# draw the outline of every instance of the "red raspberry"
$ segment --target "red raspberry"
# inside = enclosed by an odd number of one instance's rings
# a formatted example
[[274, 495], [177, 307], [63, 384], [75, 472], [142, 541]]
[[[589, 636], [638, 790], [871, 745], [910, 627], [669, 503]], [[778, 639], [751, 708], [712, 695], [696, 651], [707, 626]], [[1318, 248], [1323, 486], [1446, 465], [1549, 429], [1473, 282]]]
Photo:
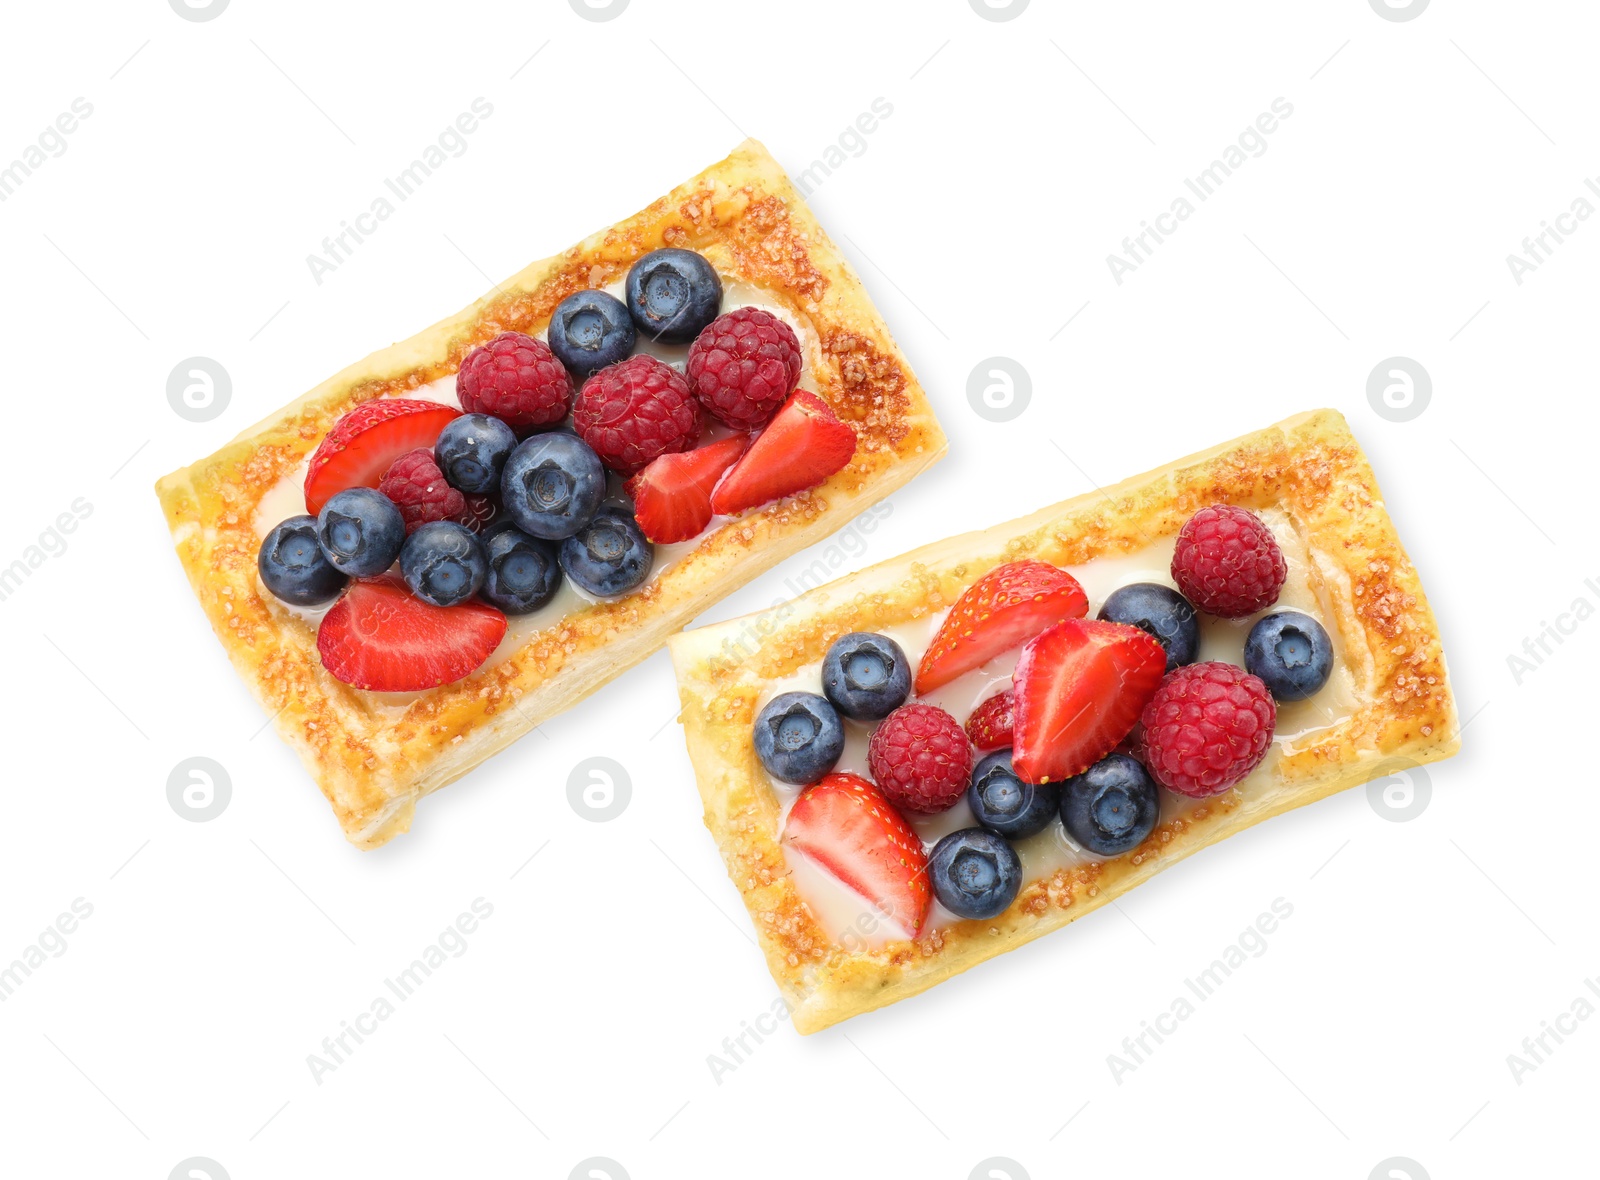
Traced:
[[484, 413], [502, 419], [521, 437], [565, 419], [572, 405], [573, 389], [571, 376], [545, 343], [521, 333], [505, 332], [467, 354], [458, 373], [456, 387], [459, 401], [466, 412]]
[[1273, 534], [1257, 516], [1243, 509], [1227, 505], [1213, 505], [1193, 514], [1178, 536], [1170, 570], [1179, 590], [1200, 610], [1222, 618], [1239, 618], [1269, 607], [1276, 601], [1286, 578], [1286, 562]]
[[608, 467], [630, 477], [662, 454], [686, 451], [694, 447], [701, 429], [699, 408], [683, 376], [663, 362], [647, 354], [639, 354], [592, 374], [579, 392], [573, 412], [575, 430]]
[[916, 814], [931, 814], [944, 811], [961, 798], [967, 788], [971, 767], [971, 748], [964, 731], [951, 715], [936, 706], [909, 703], [892, 712], [874, 732], [869, 742], [868, 762], [879, 790], [902, 810]]
[[396, 504], [402, 514], [408, 536], [424, 523], [444, 520], [460, 521], [467, 508], [466, 498], [460, 491], [449, 485], [436, 462], [431, 448], [416, 448], [397, 457], [381, 478], [378, 490]]
[[803, 363], [798, 339], [791, 326], [766, 310], [750, 306], [721, 315], [702, 331], [690, 347], [686, 365], [686, 378], [705, 411], [717, 420], [738, 431], [757, 431], [771, 419], [798, 381]]
[[1145, 765], [1157, 783], [1192, 798], [1216, 795], [1239, 783], [1262, 761], [1272, 741], [1277, 707], [1264, 682], [1240, 668], [1223, 662], [1204, 662], [1181, 667], [1169, 674], [1143, 711]]
[[996, 695], [988, 698], [978, 705], [967, 721], [965, 731], [975, 747], [981, 752], [1011, 746], [1013, 742], [1014, 716], [1014, 691], [1008, 688]]

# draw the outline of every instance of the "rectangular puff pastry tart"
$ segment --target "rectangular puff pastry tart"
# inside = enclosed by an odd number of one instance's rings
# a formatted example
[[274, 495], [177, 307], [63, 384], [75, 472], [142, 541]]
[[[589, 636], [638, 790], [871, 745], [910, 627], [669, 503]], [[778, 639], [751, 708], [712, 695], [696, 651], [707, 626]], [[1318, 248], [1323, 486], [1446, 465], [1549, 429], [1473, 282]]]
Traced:
[[351, 843], [372, 849], [409, 827], [416, 803], [648, 656], [701, 611], [781, 560], [829, 535], [942, 456], [946, 442], [921, 388], [856, 276], [765, 148], [753, 140], [634, 216], [520, 272], [465, 310], [342, 371], [216, 452], [156, 484], [177, 552], [201, 605], [238, 671], [322, 789]]
[[1337, 412], [1316, 411], [1012, 522], [931, 545], [822, 587], [760, 615], [677, 634], [669, 641], [680, 687], [681, 717], [708, 824], [751, 916], [771, 971], [803, 1034], [905, 998], [1096, 909], [1192, 853], [1269, 817], [1410, 764], [1446, 757], [1458, 749], [1458, 721], [1434, 618], [1362, 451]]

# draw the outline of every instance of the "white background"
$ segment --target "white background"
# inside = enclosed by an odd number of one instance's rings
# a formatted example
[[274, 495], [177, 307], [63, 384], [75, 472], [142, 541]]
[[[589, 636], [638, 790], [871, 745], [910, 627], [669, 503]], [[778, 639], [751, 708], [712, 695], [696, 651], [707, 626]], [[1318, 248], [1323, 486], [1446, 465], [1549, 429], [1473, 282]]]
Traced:
[[[587, 1156], [617, 1160], [629, 1176], [967, 1175], [989, 1156], [1035, 1178], [1116, 1172], [1366, 1178], [1380, 1160], [1404, 1155], [1433, 1177], [1571, 1174], [1593, 1115], [1600, 1020], [1586, 1022], [1518, 1085], [1505, 1060], [1600, 975], [1591, 860], [1595, 624], [1586, 622], [1519, 684], [1507, 656], [1592, 589], [1597, 218], [1517, 285], [1504, 261], [1599, 176], [1591, 5], [1438, 0], [1415, 21], [1385, 21], [1363, 0], [1205, 4], [1035, 3], [1012, 21], [984, 21], [962, 0], [745, 5], [638, 1], [609, 23], [580, 19], [565, 1], [337, 5], [237, 0], [214, 21], [184, 21], [163, 1], [9, 6], [0, 94], [0, 163], [20, 153], [79, 96], [94, 112], [0, 207], [1, 302], [10, 424], [0, 565], [10, 564], [77, 498], [93, 512], [0, 608], [7, 667], [7, 805], [0, 833], [0, 964], [19, 954], [79, 896], [94, 912], [0, 1007], [0, 1173], [164, 1178], [185, 1157], [211, 1158], [233, 1177], [566, 1175]], [[784, 1026], [718, 1084], [706, 1061], [776, 996], [699, 812], [664, 652], [421, 807], [413, 832], [374, 854], [349, 849], [315, 788], [233, 675], [173, 560], [151, 485], [348, 363], [459, 309], [504, 276], [635, 210], [753, 134], [798, 173], [880, 96], [894, 111], [813, 194], [815, 212], [862, 274], [949, 431], [950, 457], [899, 495], [856, 566], [1122, 478], [1310, 407], [1341, 408], [1367, 450], [1439, 616], [1464, 719], [1465, 752], [1431, 770], [1432, 802], [1413, 822], [1387, 822], [1357, 789], [1229, 840], [1083, 922], [903, 1004], [806, 1039]], [[468, 146], [319, 286], [304, 261], [480, 95], [495, 108]], [[467, 946], [319, 1086], [307, 1057], [479, 896], [495, 907]], [[1105, 1062], [1277, 897], [1295, 907], [1267, 946], [1120, 1085]], [[1281, 95], [1295, 112], [1211, 200], [1119, 286], [1104, 261]], [[567, 803], [567, 774], [601, 752], [629, 768], [633, 800], [613, 822], [587, 822]], [[168, 372], [195, 354], [218, 359], [234, 382], [226, 413], [195, 425], [167, 405]], [[967, 375], [994, 354], [1027, 367], [1034, 398], [1021, 418], [996, 425], [968, 407]], [[233, 799], [217, 820], [187, 823], [166, 801], [168, 772], [196, 754], [227, 767]], [[1398, 354], [1432, 374], [1433, 401], [1411, 422], [1386, 421], [1366, 401], [1368, 372]], [[708, 613], [724, 619], [780, 598], [799, 557]]]

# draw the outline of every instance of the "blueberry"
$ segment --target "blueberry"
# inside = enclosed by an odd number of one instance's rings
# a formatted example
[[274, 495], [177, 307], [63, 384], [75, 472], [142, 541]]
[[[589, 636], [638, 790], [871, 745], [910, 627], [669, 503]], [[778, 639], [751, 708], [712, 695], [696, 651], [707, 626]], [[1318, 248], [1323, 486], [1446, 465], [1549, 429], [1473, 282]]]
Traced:
[[461, 415], [446, 425], [435, 442], [434, 453], [436, 462], [450, 484], [462, 492], [477, 494], [490, 493], [498, 489], [506, 460], [517, 445], [517, 435], [503, 420], [480, 413]]
[[606, 488], [604, 467], [595, 452], [574, 434], [559, 432], [534, 435], [517, 446], [506, 461], [500, 483], [502, 506], [518, 529], [534, 537], [555, 540], [570, 537], [590, 522], [599, 507]]
[[1016, 853], [1004, 838], [983, 828], [970, 828], [948, 834], [936, 844], [929, 858], [928, 877], [938, 899], [948, 910], [965, 919], [990, 919], [1005, 911], [1017, 895], [1022, 882], [1022, 866]]
[[1316, 620], [1300, 612], [1284, 611], [1262, 617], [1250, 630], [1244, 649], [1244, 664], [1247, 671], [1261, 679], [1279, 702], [1299, 701], [1314, 695], [1326, 684], [1332, 672], [1333, 650], [1329, 634]]
[[274, 596], [285, 602], [301, 606], [313, 606], [327, 602], [337, 596], [349, 579], [331, 564], [318, 543], [316, 518], [306, 513], [286, 519], [273, 528], [262, 541], [258, 556], [258, 570], [263, 583]]
[[400, 511], [388, 497], [371, 488], [353, 487], [337, 493], [328, 500], [317, 518], [317, 539], [330, 564], [349, 577], [372, 577], [388, 569], [394, 562], [406, 538], [405, 521]]
[[1200, 628], [1195, 609], [1185, 597], [1172, 588], [1156, 583], [1138, 583], [1120, 587], [1108, 597], [1098, 614], [1098, 619], [1136, 626], [1158, 640], [1167, 653], [1166, 672], [1193, 663], [1199, 655]]
[[485, 551], [488, 569], [480, 594], [483, 599], [508, 614], [527, 614], [544, 607], [554, 598], [562, 577], [554, 543], [531, 537], [509, 525], [479, 537]]
[[548, 346], [579, 382], [599, 369], [627, 358], [634, 350], [638, 333], [625, 305], [607, 292], [596, 290], [584, 290], [570, 295], [557, 305], [550, 322], [547, 334]]
[[829, 647], [822, 668], [823, 690], [828, 699], [844, 716], [861, 721], [880, 721], [906, 701], [910, 693], [911, 679], [909, 663], [902, 648], [893, 640], [879, 634], [858, 632], [842, 636]]
[[1059, 808], [1060, 789], [1058, 784], [1035, 785], [1024, 782], [1013, 770], [1011, 748], [993, 751], [979, 761], [973, 772], [966, 797], [974, 816], [983, 827], [1009, 839], [1022, 839], [1040, 832], [1053, 820]]
[[577, 587], [597, 597], [615, 597], [631, 591], [646, 580], [654, 561], [654, 546], [644, 535], [632, 518], [620, 511], [609, 509], [596, 515], [590, 523], [562, 542], [559, 552], [560, 566]]
[[420, 526], [406, 540], [400, 552], [401, 574], [418, 599], [445, 608], [465, 601], [482, 588], [487, 574], [487, 562], [479, 539], [462, 525], [447, 521], [435, 521]]
[[843, 725], [833, 706], [821, 695], [803, 692], [788, 692], [775, 697], [761, 710], [754, 725], [753, 738], [756, 753], [763, 766], [772, 777], [791, 784], [809, 784], [820, 779], [834, 768], [843, 752], [845, 737]]
[[640, 333], [649, 339], [667, 343], [689, 343], [719, 314], [722, 295], [721, 281], [716, 272], [700, 254], [684, 249], [666, 248], [653, 251], [640, 258], [629, 270], [624, 287], [628, 310]]
[[1113, 753], [1080, 774], [1062, 782], [1060, 812], [1066, 833], [1083, 848], [1100, 855], [1116, 856], [1136, 848], [1151, 833], [1159, 817], [1159, 790], [1143, 766], [1130, 756]]

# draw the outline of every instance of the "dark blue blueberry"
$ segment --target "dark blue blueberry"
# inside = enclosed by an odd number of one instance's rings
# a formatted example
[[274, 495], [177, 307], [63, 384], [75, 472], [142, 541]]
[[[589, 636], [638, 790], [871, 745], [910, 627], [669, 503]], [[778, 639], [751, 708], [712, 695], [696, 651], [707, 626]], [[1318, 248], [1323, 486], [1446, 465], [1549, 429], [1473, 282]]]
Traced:
[[538, 538], [558, 540], [570, 537], [590, 522], [599, 508], [606, 489], [605, 469], [595, 452], [574, 434], [555, 432], [532, 436], [514, 449], [505, 464], [500, 483], [502, 507], [519, 530]]
[[437, 606], [450, 606], [467, 600], [481, 588], [487, 575], [487, 562], [479, 539], [461, 524], [437, 520], [420, 526], [406, 540], [400, 552], [401, 573], [408, 586], [419, 599]]
[[843, 752], [845, 735], [842, 722], [833, 706], [821, 695], [803, 692], [788, 692], [775, 697], [761, 710], [754, 725], [753, 742], [759, 760], [770, 775], [784, 782], [803, 785], [817, 781], [833, 770]]
[[1333, 649], [1329, 635], [1320, 623], [1301, 612], [1286, 611], [1264, 616], [1251, 628], [1244, 649], [1244, 664], [1247, 671], [1261, 679], [1279, 702], [1291, 702], [1306, 699], [1320, 690], [1330, 677], [1333, 663]]
[[1200, 625], [1194, 608], [1185, 597], [1172, 588], [1156, 583], [1136, 583], [1119, 588], [1108, 597], [1098, 614], [1099, 619], [1138, 627], [1159, 641], [1167, 653], [1166, 672], [1193, 663], [1199, 655]]
[[879, 634], [858, 632], [842, 636], [829, 647], [822, 668], [823, 690], [828, 699], [844, 716], [861, 721], [881, 720], [907, 700], [911, 687], [910, 667], [904, 651], [895, 641]]
[[559, 557], [561, 567], [576, 586], [596, 597], [615, 597], [631, 591], [646, 580], [654, 562], [654, 546], [643, 534], [634, 520], [623, 512], [609, 509], [596, 515], [591, 522], [560, 544]]
[[983, 828], [969, 828], [949, 834], [936, 844], [929, 858], [928, 877], [938, 899], [946, 908], [960, 917], [971, 919], [990, 919], [1004, 912], [1015, 898], [1022, 884], [1022, 869], [1019, 857], [1004, 838]]
[[461, 415], [446, 425], [436, 441], [434, 452], [436, 462], [450, 484], [463, 492], [483, 495], [498, 490], [504, 465], [517, 443], [517, 436], [511, 427], [501, 420], [485, 414], [474, 413]]
[[975, 818], [983, 827], [1009, 839], [1023, 839], [1044, 829], [1055, 817], [1059, 807], [1060, 789], [1058, 784], [1035, 785], [1023, 782], [1013, 769], [1011, 748], [993, 751], [979, 761], [973, 772], [967, 794], [967, 800]]
[[339, 571], [351, 577], [372, 577], [386, 570], [394, 563], [406, 538], [405, 521], [398, 507], [379, 491], [364, 487], [353, 487], [337, 493], [327, 501], [317, 519], [317, 538], [327, 559]]
[[1136, 848], [1151, 833], [1159, 817], [1159, 790], [1143, 766], [1130, 756], [1112, 753], [1083, 773], [1062, 782], [1060, 812], [1066, 833], [1079, 845], [1098, 855], [1116, 856]]
[[579, 382], [599, 369], [625, 359], [633, 353], [637, 337], [636, 327], [625, 305], [610, 294], [597, 290], [585, 290], [570, 295], [557, 305], [548, 327], [547, 338], [550, 349]]
[[483, 599], [508, 614], [527, 614], [546, 606], [555, 596], [562, 577], [554, 544], [525, 534], [509, 525], [479, 537], [485, 551], [488, 569], [480, 594]]
[[349, 579], [331, 564], [318, 543], [316, 518], [306, 513], [286, 519], [273, 528], [262, 541], [258, 556], [258, 570], [263, 583], [274, 596], [285, 602], [301, 606], [313, 606], [327, 602], [337, 596]]
[[627, 308], [640, 333], [649, 339], [667, 343], [689, 343], [719, 314], [722, 295], [721, 281], [716, 272], [702, 256], [690, 250], [665, 248], [650, 252], [633, 264], [626, 277], [625, 292]]

